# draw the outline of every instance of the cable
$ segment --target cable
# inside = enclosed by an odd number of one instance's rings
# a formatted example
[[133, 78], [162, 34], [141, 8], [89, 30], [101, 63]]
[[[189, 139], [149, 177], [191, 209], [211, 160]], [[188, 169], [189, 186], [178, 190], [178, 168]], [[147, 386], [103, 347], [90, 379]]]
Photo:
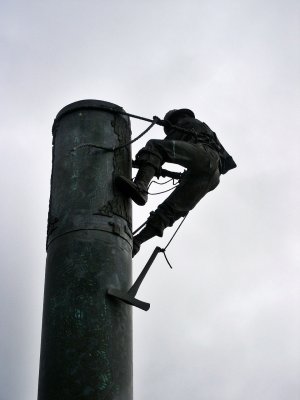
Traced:
[[165, 258], [165, 259], [167, 262], [170, 268], [173, 269], [173, 268], [170, 262], [167, 257], [166, 252], [165, 254], [165, 249], [161, 249], [161, 251], [163, 254]]
[[151, 123], [150, 126], [139, 135], [135, 138], [129, 142], [123, 145], [121, 145], [113, 149], [113, 151], [120, 149], [124, 147], [126, 147], [130, 145], [139, 139], [147, 133], [156, 123], [155, 121]]
[[[158, 116], [154, 116], [152, 120], [148, 118], [146, 118], [132, 114], [127, 113], [124, 111], [117, 110], [110, 108], [105, 108], [113, 113], [118, 114], [125, 115], [134, 118], [149, 122], [152, 122], [148, 128], [135, 138], [127, 143], [121, 145], [114, 148], [110, 148], [103, 146], [96, 145], [91, 143], [85, 143], [77, 146], [72, 150], [75, 151], [80, 148], [91, 147], [108, 151], [115, 151], [122, 148], [126, 147], [130, 145], [139, 139], [143, 136], [156, 124], [160, 126], [167, 126], [182, 132], [190, 134], [197, 137], [197, 133], [192, 129], [188, 129], [172, 124], [168, 121], [161, 120]], [[206, 136], [211, 139], [209, 134], [205, 132], [202, 132], [202, 135]]]
[[167, 244], [164, 248], [163, 250], [166, 251], [167, 248], [170, 244], [174, 238], [180, 228], [185, 220], [188, 214], [183, 218], [183, 219], [177, 228], [175, 232]]
[[169, 180], [164, 182], [160, 182], [153, 180], [152, 179], [151, 184], [154, 183], [160, 185], [164, 185], [172, 181], [173, 180], [174, 182], [174, 179], [173, 178], [169, 179]]
[[116, 147], [110, 148], [103, 146], [96, 145], [91, 143], [86, 143], [79, 145], [72, 149], [72, 151], [75, 151], [79, 149], [80, 148], [90, 147], [99, 149], [107, 151], [112, 151], [112, 152], [128, 146], [130, 145], [139, 139], [147, 133], [156, 123], [155, 121], [151, 123], [152, 124], [145, 129], [147, 130], [145, 130], [135, 138], [132, 140], [122, 145]]
[[[175, 179], [173, 178], [170, 179], [164, 182], [160, 182], [153, 180], [150, 183], [148, 187], [148, 194], [151, 195], [157, 195], [165, 193], [175, 189], [176, 186], [178, 186], [179, 182], [178, 180], [176, 184], [175, 183]], [[149, 190], [150, 187], [152, 183], [158, 184], [159, 185], [163, 185], [167, 184], [172, 181], [173, 181], [173, 187], [170, 188], [164, 191], [154, 193], [150, 193]]]
[[134, 231], [133, 230], [132, 235], [135, 235], [137, 233], [146, 225], [147, 221], [147, 219], [143, 224]]
[[150, 193], [148, 192], [149, 195], [157, 195], [161, 194], [166, 193], [175, 189], [178, 184], [175, 184], [177, 185], [173, 185], [175, 186], [164, 191], [154, 193]]

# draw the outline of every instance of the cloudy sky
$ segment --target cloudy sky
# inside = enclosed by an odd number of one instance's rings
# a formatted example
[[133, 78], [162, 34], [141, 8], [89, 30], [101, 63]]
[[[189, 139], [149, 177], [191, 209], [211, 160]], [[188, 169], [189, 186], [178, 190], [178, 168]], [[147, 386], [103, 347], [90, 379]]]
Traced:
[[[223, 144], [236, 160], [238, 168], [223, 176], [220, 186], [205, 198], [190, 214], [167, 251], [174, 268], [170, 270], [161, 255], [156, 261], [138, 296], [152, 304], [149, 313], [134, 311], [134, 387], [136, 400], [172, 399], [231, 400], [298, 400], [300, 396], [300, 321], [299, 168], [299, 141], [300, 4], [298, 0], [150, 0], [70, 0], [56, 1], [12, 0], [2, 3], [0, 12], [1, 54], [1, 196], [0, 201], [1, 223], [0, 338], [0, 400], [31, 400], [36, 398], [38, 377], [45, 257], [45, 245], [51, 166], [51, 128], [54, 117], [62, 107], [74, 101], [93, 98], [116, 103], [129, 112], [149, 117], [156, 115], [163, 117], [167, 110], [179, 107], [189, 107], [216, 132]], [[137, 274], [156, 244], [163, 246], [173, 232], [170, 228], [163, 238], [146, 243], [134, 261], [134, 269]], [[134, 225], [138, 226], [164, 197], [153, 196], [146, 207], [134, 207]], [[133, 148], [135, 152], [150, 138], [163, 138], [162, 129], [157, 127]], [[145, 123], [132, 121], [133, 137], [145, 128]]]

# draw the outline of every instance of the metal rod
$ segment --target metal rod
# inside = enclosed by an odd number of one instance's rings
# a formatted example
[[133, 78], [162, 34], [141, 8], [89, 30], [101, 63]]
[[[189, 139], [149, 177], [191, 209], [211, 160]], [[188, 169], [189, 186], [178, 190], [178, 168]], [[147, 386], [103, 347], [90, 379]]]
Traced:
[[160, 247], [156, 247], [153, 252], [142, 271], [132, 286], [128, 291], [124, 291], [116, 289], [112, 287], [108, 288], [107, 293], [108, 295], [113, 297], [127, 304], [134, 306], [143, 310], [148, 311], [150, 307], [150, 304], [140, 300], [135, 297], [140, 286], [149, 270], [155, 259], [158, 253], [162, 252], [162, 249]]

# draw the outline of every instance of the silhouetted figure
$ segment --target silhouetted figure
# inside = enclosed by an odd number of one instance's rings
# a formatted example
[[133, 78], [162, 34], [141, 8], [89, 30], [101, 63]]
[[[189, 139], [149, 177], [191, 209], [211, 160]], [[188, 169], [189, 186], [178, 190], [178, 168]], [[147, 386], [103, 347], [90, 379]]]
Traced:
[[122, 176], [116, 177], [116, 183], [120, 189], [138, 205], [145, 205], [148, 197], [148, 187], [153, 177], [158, 175], [162, 165], [166, 162], [182, 165], [186, 169], [178, 185], [168, 198], [153, 212], [151, 212], [144, 229], [133, 238], [133, 256], [138, 252], [142, 243], [155, 236], [162, 236], [165, 228], [173, 225], [176, 220], [187, 215], [206, 194], [216, 188], [219, 183], [220, 174], [224, 174], [229, 170], [236, 167], [235, 162], [222, 146], [215, 133], [204, 123], [195, 118], [193, 111], [186, 109], [170, 110], [162, 121], [155, 117], [159, 124], [163, 125], [167, 137], [163, 140], [149, 140], [144, 148], [139, 151], [136, 157], [136, 163], [139, 169], [134, 182]]

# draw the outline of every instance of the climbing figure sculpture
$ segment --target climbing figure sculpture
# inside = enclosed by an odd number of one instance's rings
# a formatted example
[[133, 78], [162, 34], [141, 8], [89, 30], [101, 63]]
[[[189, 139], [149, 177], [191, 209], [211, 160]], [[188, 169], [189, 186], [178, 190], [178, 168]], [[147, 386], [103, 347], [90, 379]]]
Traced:
[[139, 169], [134, 181], [122, 176], [116, 177], [116, 184], [121, 191], [139, 205], [145, 205], [148, 198], [148, 187], [153, 177], [159, 174], [162, 165], [166, 162], [180, 165], [186, 169], [179, 183], [171, 194], [155, 211], [151, 212], [144, 229], [133, 238], [133, 257], [139, 251], [141, 244], [155, 236], [162, 237], [164, 229], [173, 225], [176, 220], [187, 215], [208, 192], [214, 190], [219, 183], [220, 174], [224, 174], [231, 169], [236, 167], [235, 162], [222, 146], [215, 133], [204, 123], [195, 118], [195, 114], [189, 109], [170, 110], [165, 116], [164, 120], [154, 117], [159, 125], [163, 126], [167, 137], [162, 140], [149, 140], [144, 148], [137, 153], [136, 164]]

